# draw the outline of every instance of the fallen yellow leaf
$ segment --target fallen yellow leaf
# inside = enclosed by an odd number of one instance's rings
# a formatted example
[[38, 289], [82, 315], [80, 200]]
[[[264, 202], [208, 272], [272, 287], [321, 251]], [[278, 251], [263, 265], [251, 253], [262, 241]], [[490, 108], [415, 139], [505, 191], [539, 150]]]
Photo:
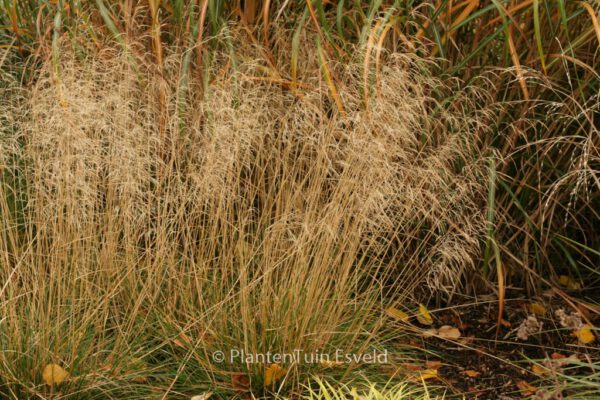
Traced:
[[577, 290], [581, 288], [581, 286], [579, 283], [568, 276], [564, 275], [560, 275], [559, 278], [558, 282], [563, 286], [568, 288], [569, 289], [573, 290]]
[[394, 307], [388, 307], [390, 308], [386, 309], [386, 314], [391, 317], [400, 321], [405, 321], [409, 318], [408, 314]]
[[461, 332], [456, 328], [448, 325], [444, 325], [438, 329], [438, 336], [445, 339], [457, 339], [461, 337]]
[[544, 316], [546, 312], [546, 310], [544, 306], [538, 303], [531, 303], [529, 306], [529, 308], [530, 312], [536, 315], [540, 316]]
[[286, 375], [286, 371], [284, 368], [277, 364], [273, 363], [266, 369], [265, 374], [265, 385], [269, 386], [270, 385], [280, 380]]
[[58, 364], [51, 363], [45, 366], [42, 373], [42, 377], [45, 383], [50, 386], [61, 384], [64, 381], [69, 378], [69, 373]]
[[419, 304], [419, 314], [416, 315], [417, 319], [420, 323], [425, 325], [429, 325], [433, 324], [433, 319], [430, 313], [426, 307], [422, 304]]
[[435, 378], [437, 378], [438, 374], [438, 371], [435, 369], [427, 369], [421, 372], [420, 371], [421, 379], [425, 380]]
[[592, 343], [595, 339], [595, 337], [593, 333], [589, 324], [585, 324], [580, 328], [578, 329], [573, 333], [578, 339], [582, 344], [587, 344]]
[[531, 369], [533, 373], [540, 376], [545, 375], [548, 373], [548, 370], [545, 368], [537, 364], [533, 364], [535, 365], [532, 365]]

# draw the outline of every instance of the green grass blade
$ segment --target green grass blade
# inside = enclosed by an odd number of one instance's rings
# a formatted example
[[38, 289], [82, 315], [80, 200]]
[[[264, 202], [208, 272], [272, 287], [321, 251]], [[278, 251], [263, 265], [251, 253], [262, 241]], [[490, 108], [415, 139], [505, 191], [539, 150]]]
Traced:
[[543, 72], [547, 73], [545, 57], [542, 40], [539, 7], [539, 0], [534, 0], [533, 3], [534, 27], [534, 32], [536, 44]]
[[[492, 156], [489, 160], [489, 178], [488, 201], [487, 211], [486, 230], [486, 237], [487, 237], [484, 255], [483, 274], [486, 279], [489, 276], [491, 255], [492, 247], [496, 247], [494, 244], [495, 241], [494, 236], [494, 227], [495, 205], [496, 191], [497, 171], [494, 157]], [[495, 253], [497, 253], [497, 249], [495, 249]]]

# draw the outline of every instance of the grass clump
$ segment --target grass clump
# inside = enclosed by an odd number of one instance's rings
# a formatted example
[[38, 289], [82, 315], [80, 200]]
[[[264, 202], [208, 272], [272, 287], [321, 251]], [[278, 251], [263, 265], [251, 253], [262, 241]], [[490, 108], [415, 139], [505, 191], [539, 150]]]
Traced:
[[306, 400], [320, 399], [327, 400], [344, 400], [350, 398], [357, 398], [369, 400], [397, 400], [409, 398], [412, 399], [437, 399], [438, 397], [433, 396], [428, 393], [426, 386], [418, 389], [409, 388], [405, 385], [386, 385], [383, 389], [379, 388], [375, 385], [365, 385], [366, 387], [361, 389], [346, 386], [336, 387], [328, 382], [317, 379], [316, 381], [318, 388], [309, 390], [309, 394], [303, 397]]
[[[3, 251], [2, 334], [1, 391], [7, 396], [31, 397], [56, 393], [40, 381], [42, 367], [50, 362], [62, 365], [73, 377], [61, 386], [60, 396], [70, 398], [158, 393], [175, 396], [215, 387], [222, 393], [239, 391], [241, 375], [247, 390], [259, 395], [300, 390], [299, 382], [322, 365], [285, 364], [285, 379], [265, 386], [265, 367], [236, 360], [219, 364], [210, 358], [213, 352], [237, 349], [250, 353], [332, 352], [336, 349], [359, 353], [382, 347], [375, 334], [383, 328], [382, 311], [389, 303], [402, 302], [413, 287], [428, 277], [433, 280], [455, 279], [472, 261], [482, 229], [483, 164], [479, 162], [477, 142], [468, 138], [473, 127], [484, 129], [487, 110], [475, 107], [468, 92], [454, 94], [477, 112], [470, 115], [437, 102], [429, 93], [449, 90], [427, 73], [428, 64], [412, 54], [392, 56], [380, 72], [379, 96], [364, 109], [357, 65], [332, 65], [346, 112], [336, 110], [326, 82], [306, 79], [306, 89], [291, 91], [269, 79], [259, 80], [262, 61], [256, 53], [225, 74], [215, 71], [208, 85], [190, 80], [183, 99], [181, 77], [185, 54], [167, 54], [165, 79], [154, 68], [134, 69], [127, 54], [116, 48], [78, 55], [64, 43], [58, 59], [43, 66], [33, 88], [22, 92], [8, 113], [16, 126], [4, 135], [3, 148], [20, 163], [8, 165], [9, 175], [22, 177], [20, 218], [3, 200]], [[305, 58], [304, 63], [318, 71], [318, 59]], [[226, 53], [214, 59], [231, 60]], [[356, 367], [345, 364], [346, 374]]]

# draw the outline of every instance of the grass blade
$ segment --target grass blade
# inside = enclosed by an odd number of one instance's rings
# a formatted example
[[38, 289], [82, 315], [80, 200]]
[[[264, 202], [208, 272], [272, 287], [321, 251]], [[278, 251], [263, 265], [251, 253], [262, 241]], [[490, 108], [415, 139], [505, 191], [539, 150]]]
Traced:
[[535, 37], [536, 44], [541, 64], [544, 74], [547, 74], [546, 64], [545, 57], [542, 40], [539, 7], [539, 0], [534, 0], [533, 3], [534, 27]]
[[323, 73], [327, 85], [334, 100], [338, 110], [341, 114], [345, 116], [346, 114], [341, 97], [340, 97], [328, 66], [327, 63], [326, 57], [319, 39], [317, 39], [317, 48], [321, 69]]

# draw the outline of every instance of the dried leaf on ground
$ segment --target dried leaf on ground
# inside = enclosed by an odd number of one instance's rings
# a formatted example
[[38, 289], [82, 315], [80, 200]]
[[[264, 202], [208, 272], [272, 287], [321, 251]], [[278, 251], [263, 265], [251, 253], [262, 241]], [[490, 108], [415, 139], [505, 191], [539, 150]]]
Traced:
[[430, 313], [428, 309], [423, 304], [419, 304], [419, 314], [416, 315], [417, 319], [421, 324], [428, 325], [432, 325], [433, 323], [433, 318]]
[[444, 325], [438, 329], [432, 328], [421, 331], [421, 336], [425, 338], [438, 337], [444, 339], [457, 339], [461, 337], [461, 332], [456, 328], [448, 325]]
[[584, 324], [586, 325], [582, 325], [579, 329], [575, 330], [573, 334], [578, 339], [580, 343], [585, 344], [589, 344], [593, 342], [594, 342], [595, 338], [594, 334], [591, 329], [591, 326], [588, 324]]
[[466, 375], [469, 377], [473, 378], [478, 377], [481, 373], [477, 371], [473, 370], [465, 370], [464, 373]]
[[537, 390], [537, 388], [527, 382], [523, 380], [520, 380], [516, 382], [516, 384], [520, 391], [523, 396], [529, 396], [535, 394]]
[[272, 363], [265, 371], [265, 385], [269, 386], [270, 385], [282, 379], [286, 374], [286, 370], [278, 364]]
[[531, 369], [534, 374], [541, 376], [548, 374], [548, 369], [543, 367], [538, 364], [535, 364], [531, 366]]
[[461, 337], [461, 332], [456, 328], [448, 325], [444, 325], [438, 329], [438, 336], [445, 339], [457, 339]]
[[581, 284], [570, 277], [565, 275], [560, 275], [558, 280], [559, 284], [569, 289], [573, 290], [577, 290], [581, 289]]
[[50, 386], [56, 385], [60, 384], [70, 377], [69, 373], [59, 365], [54, 363], [52, 363], [45, 366], [42, 373], [42, 377], [45, 383]]

